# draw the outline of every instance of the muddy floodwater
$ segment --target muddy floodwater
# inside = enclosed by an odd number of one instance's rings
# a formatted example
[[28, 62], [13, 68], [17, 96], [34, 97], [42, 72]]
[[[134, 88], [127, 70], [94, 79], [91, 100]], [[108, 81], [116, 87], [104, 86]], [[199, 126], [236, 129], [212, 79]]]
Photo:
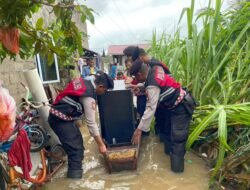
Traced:
[[84, 135], [85, 151], [85, 158], [83, 163], [84, 169], [84, 177], [80, 180], [72, 180], [65, 178], [67, 168], [66, 166], [61, 169], [51, 181], [42, 188], [44, 190], [76, 190], [80, 189], [85, 190], [207, 190], [209, 178], [208, 175], [208, 170], [204, 162], [200, 158], [189, 152], [188, 151], [185, 157], [185, 171], [181, 174], [174, 174], [170, 169], [170, 157], [164, 154], [164, 144], [159, 142], [159, 138], [152, 134], [152, 135], [143, 138], [142, 140], [137, 170], [133, 171], [124, 171], [108, 174], [103, 156], [98, 153], [98, 150], [93, 138], [89, 134], [86, 127], [82, 127], [83, 137]]

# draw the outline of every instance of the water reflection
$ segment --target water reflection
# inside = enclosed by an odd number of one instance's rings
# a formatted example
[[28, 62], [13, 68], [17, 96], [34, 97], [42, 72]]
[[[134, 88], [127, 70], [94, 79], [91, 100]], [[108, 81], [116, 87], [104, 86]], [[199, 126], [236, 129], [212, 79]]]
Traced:
[[44, 190], [52, 190], [56, 189], [63, 190], [77, 189], [96, 190], [184, 190], [208, 190], [208, 171], [203, 161], [199, 158], [189, 152], [186, 154], [185, 161], [185, 172], [182, 174], [175, 174], [170, 171], [170, 158], [164, 154], [164, 145], [159, 142], [158, 138], [153, 135], [143, 138], [140, 151], [140, 156], [138, 162], [138, 169], [135, 171], [123, 171], [110, 174], [109, 175], [105, 167], [105, 162], [103, 156], [99, 154], [94, 141], [88, 134], [85, 126], [82, 130], [83, 130], [85, 146], [84, 174], [83, 180], [71, 180], [65, 178], [66, 168], [61, 169], [50, 183], [43, 187]]

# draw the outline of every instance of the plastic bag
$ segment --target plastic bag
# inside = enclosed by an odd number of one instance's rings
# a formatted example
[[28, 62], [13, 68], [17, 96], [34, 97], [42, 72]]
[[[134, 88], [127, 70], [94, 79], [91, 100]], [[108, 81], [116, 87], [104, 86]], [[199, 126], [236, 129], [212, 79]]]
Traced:
[[10, 137], [13, 132], [15, 124], [16, 112], [16, 104], [14, 98], [11, 96], [10, 95], [8, 90], [0, 86], [0, 142], [2, 141], [6, 141]]
[[13, 27], [14, 28], [0, 28], [0, 41], [2, 41], [3, 46], [8, 50], [13, 53], [18, 54], [19, 52], [19, 31], [18, 29]]

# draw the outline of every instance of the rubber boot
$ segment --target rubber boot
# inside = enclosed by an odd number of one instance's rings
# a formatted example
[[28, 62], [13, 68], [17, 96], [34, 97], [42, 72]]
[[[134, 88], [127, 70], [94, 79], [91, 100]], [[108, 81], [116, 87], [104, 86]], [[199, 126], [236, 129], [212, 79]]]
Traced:
[[172, 154], [170, 155], [171, 165], [171, 170], [176, 173], [182, 173], [184, 170], [184, 157], [177, 156], [177, 155]]
[[82, 175], [83, 171], [81, 170], [68, 170], [67, 174], [67, 178], [76, 179], [81, 179], [82, 177]]

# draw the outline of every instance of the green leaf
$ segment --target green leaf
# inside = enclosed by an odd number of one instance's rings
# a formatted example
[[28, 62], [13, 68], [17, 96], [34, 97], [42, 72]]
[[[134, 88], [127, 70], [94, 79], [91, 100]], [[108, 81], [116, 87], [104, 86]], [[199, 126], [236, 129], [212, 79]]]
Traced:
[[180, 18], [179, 19], [178, 23], [179, 25], [181, 21], [185, 13], [185, 11], [186, 13], [188, 8], [183, 8], [181, 14]]
[[227, 131], [226, 116], [226, 112], [223, 107], [224, 106], [220, 106], [219, 108], [220, 112], [219, 110], [218, 126], [218, 134], [220, 142], [221, 144], [222, 142], [223, 146], [225, 146], [228, 150], [233, 151], [231, 147], [227, 144]]
[[187, 142], [187, 148], [189, 149], [191, 146], [201, 133], [214, 119], [215, 118], [218, 116], [219, 110], [220, 109], [216, 109], [214, 110], [200, 122], [200, 123], [190, 135]]
[[88, 10], [87, 13], [88, 20], [93, 24], [94, 24], [94, 20], [95, 22], [94, 17], [90, 10]]
[[56, 17], [60, 17], [61, 15], [61, 8], [59, 7], [53, 7], [53, 11], [56, 16]]
[[47, 57], [48, 65], [51, 66], [54, 62], [54, 54], [50, 52], [48, 52], [46, 56]]
[[42, 47], [42, 43], [39, 41], [37, 41], [35, 45], [35, 54], [36, 54], [40, 52], [41, 52]]
[[43, 29], [43, 25], [44, 21], [42, 17], [41, 17], [37, 20], [36, 25], [36, 30], [42, 30]]
[[93, 14], [89, 14], [88, 17], [89, 20], [93, 25], [95, 21], [94, 18]]
[[84, 24], [86, 21], [87, 17], [85, 15], [81, 15], [81, 20]]
[[40, 10], [41, 6], [40, 5], [36, 5], [31, 8], [32, 13], [36, 13]]

